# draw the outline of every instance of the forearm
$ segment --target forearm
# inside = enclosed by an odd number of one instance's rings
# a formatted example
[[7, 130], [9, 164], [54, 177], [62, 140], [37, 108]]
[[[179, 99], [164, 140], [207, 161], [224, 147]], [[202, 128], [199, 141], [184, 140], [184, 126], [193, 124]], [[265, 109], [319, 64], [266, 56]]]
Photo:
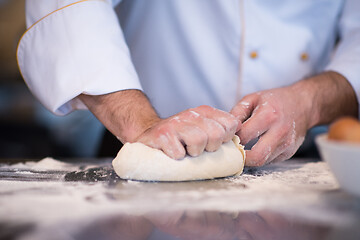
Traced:
[[341, 75], [335, 72], [325, 72], [323, 73], [300, 81], [291, 86], [297, 93], [304, 94], [304, 103], [308, 105], [311, 115], [309, 119], [309, 128], [318, 125], [327, 124], [341, 116], [351, 116], [358, 117], [358, 102], [354, 90], [348, 81]]
[[144, 94], [138, 90], [125, 90], [103, 95], [89, 95], [81, 94], [79, 97], [92, 113], [103, 123], [106, 128], [122, 142], [133, 142], [146, 130], [160, 120], [160, 119]]

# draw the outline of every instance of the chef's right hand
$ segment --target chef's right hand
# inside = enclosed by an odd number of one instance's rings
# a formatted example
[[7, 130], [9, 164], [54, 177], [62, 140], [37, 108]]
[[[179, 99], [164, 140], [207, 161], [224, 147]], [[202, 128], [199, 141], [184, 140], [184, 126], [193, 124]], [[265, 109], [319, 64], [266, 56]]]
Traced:
[[229, 113], [205, 105], [195, 108], [186, 110], [166, 119], [162, 119], [158, 121], [139, 136], [136, 141], [151, 147], [162, 150], [165, 154], [174, 159], [182, 159], [187, 153], [191, 156], [198, 156], [204, 151], [212, 152], [217, 150], [221, 145], [222, 143], [230, 141], [238, 129], [239, 122], [234, 116]]

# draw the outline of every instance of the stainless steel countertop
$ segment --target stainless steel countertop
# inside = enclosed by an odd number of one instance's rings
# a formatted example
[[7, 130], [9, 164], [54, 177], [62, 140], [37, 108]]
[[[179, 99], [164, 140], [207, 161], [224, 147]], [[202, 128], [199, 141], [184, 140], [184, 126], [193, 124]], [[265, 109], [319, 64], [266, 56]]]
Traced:
[[360, 199], [354, 197], [341, 190], [331, 173], [327, 164], [316, 159], [293, 159], [288, 161], [259, 168], [246, 168], [242, 176], [205, 181], [170, 183], [126, 181], [118, 178], [112, 169], [110, 159], [77, 159], [61, 161], [48, 158], [39, 162], [21, 161], [15, 164], [0, 164], [0, 239], [161, 239], [320, 239], [360, 239]]

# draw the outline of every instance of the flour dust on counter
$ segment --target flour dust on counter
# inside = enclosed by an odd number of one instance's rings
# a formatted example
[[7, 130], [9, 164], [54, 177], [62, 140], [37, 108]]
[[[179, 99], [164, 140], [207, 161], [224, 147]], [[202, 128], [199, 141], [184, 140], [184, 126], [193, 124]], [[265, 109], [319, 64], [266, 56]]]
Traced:
[[[29, 162], [13, 165], [0, 165], [0, 224], [30, 226], [24, 229], [21, 239], [44, 239], [51, 232], [61, 240], [64, 233], [73, 236], [86, 233], [79, 230], [87, 229], [98, 221], [119, 217], [121, 223], [126, 217], [131, 223], [133, 218], [140, 219], [147, 226], [149, 221], [154, 225], [163, 222], [177, 220], [176, 213], [187, 213], [183, 218], [198, 219], [196, 214], [225, 217], [232, 216], [240, 221], [238, 216], [249, 214], [254, 217], [252, 213], [268, 212], [311, 225], [337, 227], [348, 226], [359, 218], [359, 200], [340, 190], [326, 163], [299, 161], [292, 160], [259, 168], [246, 168], [241, 176], [211, 180], [187, 182], [143, 182], [119, 179], [111, 167], [111, 159], [101, 159], [94, 161], [60, 161], [53, 159], [45, 159], [37, 163]], [[160, 219], [156, 218], [157, 214], [161, 215]]]

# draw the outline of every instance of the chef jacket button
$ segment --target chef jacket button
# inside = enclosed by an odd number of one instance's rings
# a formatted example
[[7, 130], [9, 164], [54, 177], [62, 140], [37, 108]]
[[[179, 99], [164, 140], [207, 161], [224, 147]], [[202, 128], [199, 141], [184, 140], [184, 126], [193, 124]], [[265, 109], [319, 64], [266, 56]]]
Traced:
[[251, 57], [249, 58], [256, 59], [258, 56], [258, 52], [256, 51], [251, 51], [249, 55]]
[[303, 53], [302, 53], [300, 57], [302, 61], [307, 61], [309, 59], [309, 55], [305, 52]]

